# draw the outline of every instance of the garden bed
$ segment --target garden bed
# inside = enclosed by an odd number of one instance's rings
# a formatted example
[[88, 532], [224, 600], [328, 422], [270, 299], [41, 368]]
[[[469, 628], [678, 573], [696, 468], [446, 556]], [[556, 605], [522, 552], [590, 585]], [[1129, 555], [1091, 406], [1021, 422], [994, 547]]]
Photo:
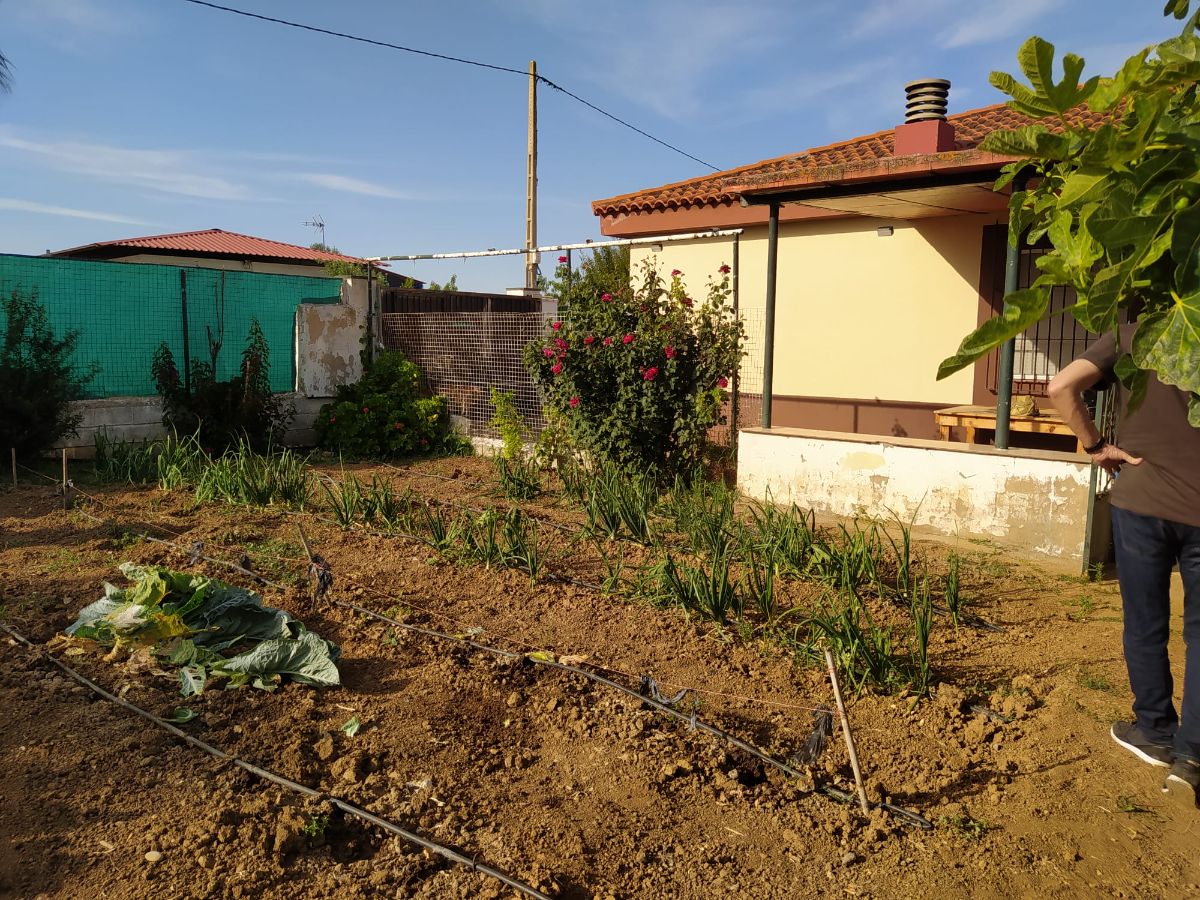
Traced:
[[[1160, 776], [1115, 748], [1106, 724], [1126, 711], [1117, 591], [1017, 562], [986, 543], [958, 546], [970, 612], [1004, 629], [996, 632], [937, 620], [929, 643], [936, 685], [932, 698], [866, 692], [850, 701], [870, 797], [919, 812], [935, 825], [927, 832], [877, 810], [869, 817], [765, 768], [737, 750], [578, 676], [504, 659], [390, 626], [332, 604], [338, 600], [503, 649], [578, 658], [630, 686], [649, 674], [671, 693], [690, 686], [699, 717], [786, 760], [804, 744], [815, 708], [832, 702], [826, 678], [796, 648], [760, 630], [719, 626], [697, 615], [505, 568], [447, 559], [420, 542], [338, 528], [320, 505], [305, 513], [193, 502], [183, 491], [83, 485], [98, 500], [64, 513], [52, 488], [28, 486], [0, 495], [0, 617], [39, 644], [53, 639], [126, 560], [192, 570], [248, 586], [250, 579], [137, 536], [146, 532], [233, 562], [245, 553], [255, 570], [290, 589], [264, 588], [264, 597], [341, 646], [341, 688], [319, 691], [290, 683], [275, 692], [212, 689], [184, 701], [174, 680], [103, 661], [101, 651], [60, 657], [108, 689], [160, 716], [184, 705], [198, 713], [185, 730], [243, 759], [336, 795], [561, 897], [858, 896], [1183, 895], [1197, 890], [1196, 813], [1170, 807], [1159, 791]], [[0, 732], [0, 896], [507, 896], [499, 884], [216, 762], [68, 681], [30, 652], [4, 641], [0, 689], [7, 727]], [[516, 504], [498, 495], [493, 467], [482, 459], [448, 459], [414, 465], [423, 475], [383, 466], [355, 468], [430, 498], [480, 508], [513, 506], [566, 527], [582, 524], [583, 514], [552, 494]], [[604, 566], [591, 545], [546, 527], [547, 571], [589, 584], [603, 580]], [[313, 603], [297, 523], [334, 570], [330, 597]], [[838, 735], [810, 776], [815, 785], [852, 786]], [[781, 583], [781, 603], [801, 605], [818, 596], [812, 583]], [[905, 619], [893, 603], [869, 599], [875, 620], [902, 628]], [[945, 572], [946, 548], [919, 547], [936, 578]], [[631, 566], [658, 552], [627, 544]], [[352, 738], [341, 729], [353, 716], [363, 724]]]

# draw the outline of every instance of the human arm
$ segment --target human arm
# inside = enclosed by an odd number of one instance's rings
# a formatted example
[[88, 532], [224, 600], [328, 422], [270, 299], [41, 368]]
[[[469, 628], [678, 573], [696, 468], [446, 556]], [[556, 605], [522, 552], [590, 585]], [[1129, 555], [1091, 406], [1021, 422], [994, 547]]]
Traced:
[[[1085, 447], [1092, 447], [1102, 442], [1102, 436], [1087, 411], [1082, 398], [1082, 392], [1094, 386], [1101, 379], [1102, 371], [1096, 364], [1086, 359], [1076, 359], [1057, 373], [1048, 385], [1048, 396], [1061, 417]], [[1122, 464], [1140, 465], [1143, 459], [1132, 456], [1114, 444], [1104, 443], [1091, 455], [1094, 463], [1112, 473], [1117, 472]]]

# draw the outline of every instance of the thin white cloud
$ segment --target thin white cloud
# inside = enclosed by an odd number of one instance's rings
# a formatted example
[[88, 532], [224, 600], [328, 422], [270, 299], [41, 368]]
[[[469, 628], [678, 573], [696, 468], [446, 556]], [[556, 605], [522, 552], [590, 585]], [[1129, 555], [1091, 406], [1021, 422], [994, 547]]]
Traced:
[[17, 136], [7, 131], [0, 131], [0, 147], [16, 150], [31, 155], [50, 168], [160, 193], [216, 200], [246, 200], [255, 199], [247, 188], [214, 171], [189, 151], [134, 149], [101, 144], [72, 141], [39, 141]]
[[291, 177], [299, 181], [330, 190], [348, 193], [392, 199], [412, 199], [412, 195], [370, 182], [363, 180], [331, 173], [309, 173], [297, 173]]
[[877, 36], [940, 24], [940, 13], [955, 6], [958, 0], [874, 0], [863, 11], [853, 18], [846, 33], [849, 37], [858, 39]]
[[0, 197], [0, 210], [7, 210], [89, 220], [143, 226], [151, 223], [117, 214], [57, 206], [22, 200], [16, 198]]
[[943, 48], [950, 49], [994, 42], [1023, 31], [1033, 22], [1060, 5], [1063, 0], [1009, 0], [1002, 9], [989, 4], [977, 4], [970, 14], [939, 33], [939, 39]]

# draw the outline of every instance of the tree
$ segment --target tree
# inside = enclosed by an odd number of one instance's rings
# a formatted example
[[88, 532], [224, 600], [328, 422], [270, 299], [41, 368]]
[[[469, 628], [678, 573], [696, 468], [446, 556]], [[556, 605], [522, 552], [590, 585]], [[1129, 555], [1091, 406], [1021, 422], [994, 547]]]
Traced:
[[2, 336], [0, 343], [0, 447], [15, 448], [20, 457], [33, 456], [51, 448], [61, 438], [75, 432], [82, 416], [72, 412], [68, 402], [82, 398], [85, 385], [94, 376], [94, 368], [81, 373], [72, 366], [71, 360], [78, 342], [78, 332], [71, 331], [57, 338], [48, 323], [45, 308], [38, 300], [36, 291], [29, 293], [15, 290], [3, 301]]
[[[1028, 188], [1017, 182], [1010, 201], [1010, 240], [1048, 238], [1053, 249], [1036, 261], [1041, 273], [1032, 286], [1006, 296], [1003, 312], [965, 337], [957, 353], [940, 364], [939, 379], [953, 373], [1048, 316], [1050, 293], [1055, 286], [1073, 286], [1079, 301], [1069, 312], [1088, 330], [1098, 333], [1115, 330], [1122, 310], [1137, 314], [1137, 334], [1118, 362], [1117, 373], [1136, 405], [1144, 391], [1149, 372], [1190, 393], [1189, 420], [1200, 428], [1200, 182], [1196, 174], [1200, 169], [1200, 9], [1192, 13], [1192, 0], [1169, 0], [1163, 14], [1187, 21], [1180, 35], [1132, 55], [1114, 76], [1081, 79], [1085, 60], [1069, 52], [1062, 57], [1062, 81], [1054, 81], [1055, 46], [1037, 37], [1028, 39], [1017, 54], [1028, 85], [1005, 73], [992, 72], [991, 83], [1010, 97], [1008, 106], [1039, 122], [1020, 129], [991, 134], [980, 147], [1019, 158], [1004, 168], [996, 189], [1028, 177]], [[1072, 113], [1084, 106], [1107, 117], [1098, 127], [1088, 129]]]
[[[337, 278], [366, 277], [367, 273], [366, 267], [359, 264], [341, 260], [330, 260], [323, 265], [327, 276]], [[320, 242], [310, 243], [310, 249], [341, 255], [341, 251], [337, 248]], [[380, 271], [376, 270], [373, 274], [374, 279], [380, 287], [387, 287], [387, 277]]]
[[11, 63], [3, 53], [0, 53], [0, 93], [7, 93], [11, 92], [12, 76], [12, 67]]

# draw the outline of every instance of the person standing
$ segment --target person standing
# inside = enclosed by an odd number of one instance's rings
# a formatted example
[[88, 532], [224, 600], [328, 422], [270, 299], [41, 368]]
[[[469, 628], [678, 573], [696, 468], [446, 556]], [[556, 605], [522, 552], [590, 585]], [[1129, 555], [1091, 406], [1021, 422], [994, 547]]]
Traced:
[[[1134, 722], [1114, 722], [1110, 734], [1117, 743], [1146, 763], [1170, 769], [1163, 790], [1200, 807], [1200, 430], [1187, 422], [1188, 394], [1149, 373], [1144, 400], [1132, 411], [1123, 403], [1114, 445], [1105, 440], [1088, 414], [1081, 393], [1102, 382], [1115, 383], [1114, 366], [1131, 345], [1136, 325], [1125, 325], [1116, 334], [1106, 334], [1054, 377], [1047, 388], [1050, 400], [1096, 463], [1115, 477], [1110, 496], [1115, 553], [1123, 608], [1123, 649], [1134, 700]], [[1167, 649], [1170, 627], [1170, 577], [1177, 564], [1183, 581], [1185, 661], [1182, 707], [1177, 714], [1173, 698], [1174, 686]]]

